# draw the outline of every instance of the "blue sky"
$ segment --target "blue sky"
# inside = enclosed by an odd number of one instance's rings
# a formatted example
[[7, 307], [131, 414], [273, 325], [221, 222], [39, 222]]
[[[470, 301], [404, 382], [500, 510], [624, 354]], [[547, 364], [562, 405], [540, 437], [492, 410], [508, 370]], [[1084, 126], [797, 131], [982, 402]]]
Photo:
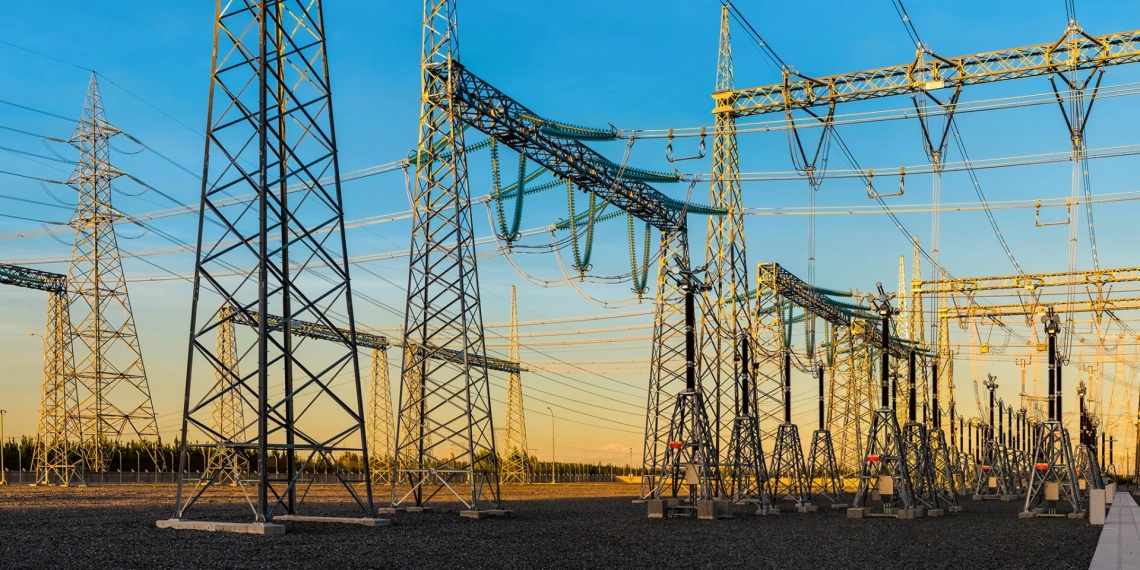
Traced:
[[[530, 3], [469, 0], [459, 6], [462, 62], [477, 74], [545, 116], [579, 124], [648, 129], [710, 125], [720, 3], [713, 0]], [[99, 72], [109, 120], [191, 171], [200, 171], [214, 3], [129, 3], [61, 1], [12, 5], [6, 42]], [[325, 4], [342, 172], [398, 160], [416, 145], [420, 4], [411, 2], [337, 0]], [[549, 400], [576, 438], [560, 446], [560, 458], [625, 463], [629, 446], [639, 449], [647, 363], [586, 375], [565, 362], [649, 358], [648, 342], [632, 341], [616, 345], [543, 346], [523, 357], [546, 362], [551, 371], [528, 381], [531, 446], [546, 455], [550, 423], [537, 420]], [[806, 11], [801, 4], [738, 0], [737, 5], [781, 57], [803, 74], [817, 76], [907, 62], [915, 53], [890, 2], [823, 2]], [[911, 2], [907, 9], [922, 38], [937, 54], [956, 55], [1055, 41], [1065, 29], [1064, 3], [968, 1], [953, 3]], [[869, 289], [878, 281], [895, 284], [899, 255], [911, 252], [905, 239], [883, 215], [819, 216], [817, 282], [830, 287]], [[133, 282], [131, 292], [164, 437], [172, 437], [184, 368], [188, 286], [182, 281]], [[43, 297], [38, 292], [1, 290], [0, 357], [11, 364], [0, 382], [9, 435], [34, 432], [39, 389], [38, 340], [25, 335], [43, 328]], [[1069, 150], [1067, 133], [1055, 104], [960, 116], [958, 127], [973, 160]], [[77, 119], [89, 78], [85, 70], [0, 43], [0, 99]], [[604, 313], [569, 287], [535, 287], [497, 255], [479, 267], [487, 322], [506, 322], [510, 285], [519, 287], [520, 319], [530, 321]], [[942, 215], [943, 263], [958, 276], [1013, 273], [981, 211]], [[864, 168], [926, 163], [914, 120], [845, 127], [840, 133]], [[996, 218], [1012, 250], [1027, 272], [1065, 269], [1068, 227], [1036, 228], [1032, 208], [997, 212]], [[746, 221], [749, 262], [777, 261], [800, 273], [806, 266], [804, 217], [753, 217]], [[1064, 197], [1070, 192], [1069, 164], [980, 171], [979, 178], [990, 201]], [[403, 177], [397, 172], [344, 184], [350, 220], [407, 210]], [[1129, 246], [1135, 206], [1127, 201], [1095, 210], [1102, 267], [1137, 265]], [[196, 203], [198, 182], [151, 153], [115, 154], [114, 163], [184, 203]], [[1137, 115], [1130, 98], [1099, 101], [1088, 125], [1089, 148], [1132, 144]], [[1076, 7], [1083, 28], [1093, 35], [1140, 28], [1140, 5], [1126, 2], [1082, 2]], [[741, 136], [741, 169], [746, 172], [790, 170], [788, 143], [782, 132]], [[397, 258], [366, 264], [380, 278], [356, 271], [357, 289], [398, 309], [402, 304], [407, 261]], [[619, 220], [600, 228], [593, 273], [613, 276], [629, 271], [625, 224]], [[397, 221], [350, 232], [352, 256], [406, 249], [409, 224]], [[780, 76], [739, 30], [733, 30], [737, 87], [774, 83]], [[67, 258], [70, 236], [0, 239], [0, 261]], [[804, 206], [806, 182], [744, 183], [746, 207]], [[1091, 176], [1096, 194], [1136, 190], [1133, 157], [1093, 161]], [[0, 125], [66, 139], [74, 123], [0, 104]], [[527, 201], [522, 227], [539, 229], [567, 215], [564, 192], [555, 190]], [[587, 334], [584, 339], [649, 335], [648, 315], [624, 319], [526, 329], [553, 333], [574, 328], [626, 327], [633, 330]], [[1046, 78], [966, 89], [962, 102], [1049, 92]], [[872, 205], [858, 180], [826, 180], [818, 196], [819, 205]], [[49, 177], [67, 176], [68, 165], [0, 152], [0, 169]], [[662, 140], [646, 140], [632, 148], [631, 165], [668, 171]], [[562, 271], [550, 255], [519, 256], [519, 268], [544, 280], [562, 280]], [[943, 202], [977, 201], [966, 173], [949, 173], [943, 180]], [[40, 219], [66, 221], [67, 210], [6, 201], [0, 212]], [[132, 215], [173, 205], [155, 194], [116, 197], [116, 206]], [[359, 304], [359, 322], [392, 330], [403, 319], [379, 306]], [[0, 177], [0, 193], [51, 202], [37, 183]], [[9, 131], [0, 133], [0, 146], [51, 157], [40, 140]], [[930, 176], [915, 176], [892, 205], [928, 203]], [[129, 228], [119, 234], [127, 251], [167, 248], [167, 243]], [[471, 157], [472, 195], [483, 195], [490, 185], [485, 155]], [[629, 285], [583, 285], [591, 295], [610, 302], [630, 298]], [[194, 239], [194, 219], [184, 216], [164, 219], [162, 229], [187, 241]], [[901, 214], [908, 231], [929, 243], [930, 214]], [[148, 258], [177, 274], [192, 272], [192, 257], [184, 254]], [[841, 107], [839, 113], [909, 107], [907, 98]], [[1105, 86], [1140, 81], [1140, 71], [1125, 67], [1107, 71]], [[704, 220], [692, 219], [694, 259], [703, 259]], [[155, 266], [128, 258], [125, 270], [132, 276], [160, 275]], [[484, 206], [473, 207], [479, 237], [491, 235]], [[0, 233], [39, 228], [32, 222], [2, 219]], [[709, 172], [707, 159], [676, 164], [687, 172]], [[620, 160], [623, 143], [601, 143], [596, 148]], [[608, 422], [585, 415], [594, 405], [609, 408]], [[1081, 267], [1091, 264], [1082, 217]], [[695, 140], [677, 141], [677, 154], [692, 154]], [[694, 189], [694, 201], [707, 202], [707, 184]], [[683, 198], [687, 184], [660, 188]], [[489, 337], [492, 352], [505, 352], [500, 338]], [[959, 380], [959, 401], [969, 401], [967, 384]], [[1013, 378], [1014, 368], [1001, 363], [993, 368]], [[539, 234], [526, 243], [549, 243], [549, 234]], [[70, 158], [68, 148], [47, 142], [54, 151]], [[70, 193], [54, 189], [56, 199], [74, 200]], [[118, 150], [133, 152], [136, 146], [120, 140]], [[1015, 399], [1015, 381], [1002, 394]], [[579, 336], [534, 337], [539, 342]], [[847, 168], [835, 153], [832, 168]], [[36, 266], [63, 272], [64, 264]], [[642, 303], [618, 311], [649, 309]]]

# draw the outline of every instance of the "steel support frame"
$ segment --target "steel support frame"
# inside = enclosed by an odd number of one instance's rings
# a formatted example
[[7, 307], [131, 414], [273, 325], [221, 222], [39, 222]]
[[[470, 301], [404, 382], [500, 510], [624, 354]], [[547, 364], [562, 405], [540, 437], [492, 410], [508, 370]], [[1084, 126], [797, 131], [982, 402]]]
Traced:
[[114, 228], [115, 222], [124, 216], [112, 206], [112, 181], [125, 174], [110, 164], [110, 140], [121, 132], [107, 121], [96, 77], [92, 72], [83, 115], [69, 142], [78, 149], [80, 158], [68, 182], [78, 193], [78, 203], [69, 224], [76, 230], [67, 279], [71, 325], [69, 333], [75, 363], [74, 374], [81, 387], [79, 417], [87, 467], [94, 471], [105, 471], [109, 460], [108, 449], [125, 435], [135, 435], [153, 455], [160, 440], [159, 432]]
[[[186, 519], [219, 478], [221, 470], [206, 469], [199, 477], [189, 473], [190, 450], [222, 446], [253, 455], [257, 471], [255, 484], [241, 485], [256, 524], [271, 524], [275, 517], [297, 516], [314, 469], [321, 463], [328, 465], [346, 492], [350, 509], [367, 518], [374, 517], [367, 438], [347, 252], [323, 9], [320, 0], [261, 0], [217, 6], [207, 119], [207, 129], [181, 438], [182, 444], [174, 519]], [[227, 320], [214, 307], [232, 307], [231, 321], [256, 321], [255, 334], [236, 337], [238, 360], [249, 363], [236, 372], [219, 359], [207, 339]], [[240, 440], [216, 430], [209, 418], [215, 400], [233, 394], [242, 402], [250, 425]], [[333, 332], [333, 342], [310, 348], [305, 336], [295, 335], [289, 325], [294, 319], [314, 322]], [[194, 374], [195, 364], [234, 380], [225, 387], [202, 391]], [[338, 457], [348, 453], [360, 455], [364, 476], [350, 475]], [[256, 193], [256, 200], [246, 205], [227, 203], [225, 198], [242, 189]], [[284, 458], [283, 475], [268, 473], [270, 454]], [[278, 324], [255, 317], [276, 312], [285, 316]]]

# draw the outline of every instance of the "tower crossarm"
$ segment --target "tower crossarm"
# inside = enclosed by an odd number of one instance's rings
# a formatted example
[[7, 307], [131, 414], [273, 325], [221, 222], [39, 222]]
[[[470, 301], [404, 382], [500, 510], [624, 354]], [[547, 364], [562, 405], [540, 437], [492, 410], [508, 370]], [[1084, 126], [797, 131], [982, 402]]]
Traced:
[[1077, 28], [1070, 28], [1055, 42], [1025, 47], [954, 57], [942, 57], [927, 49], [917, 53], [914, 61], [900, 65], [815, 78], [785, 69], [783, 83], [714, 93], [714, 114], [727, 113], [739, 117], [781, 112], [791, 108], [804, 108], [923, 92], [929, 90], [979, 84], [1132, 63], [1140, 61], [1140, 30], [1092, 36]]
[[55, 294], [63, 294], [67, 291], [65, 275], [59, 274], [8, 264], [0, 264], [0, 285], [8, 285], [44, 291]]
[[1047, 307], [1051, 307], [1055, 313], [1075, 313], [1132, 310], [1140, 309], [1140, 297], [1128, 297], [1130, 298], [1077, 300], [1069, 302], [1027, 303], [989, 305], [973, 305], [958, 307], [951, 307], [940, 312], [939, 318], [996, 317], [1041, 314], [1045, 313]]
[[[291, 334], [302, 337], [337, 342], [341, 342], [350, 335], [347, 329], [332, 329], [328, 326], [294, 319], [291, 325]], [[473, 354], [469, 354], [465, 357], [476, 365], [485, 365], [487, 369], [510, 373], [517, 373], [526, 371], [519, 362], [489, 357], [485, 358]], [[389, 346], [400, 346], [400, 342], [395, 342], [382, 335], [368, 333], [358, 330], [356, 334], [357, 347], [362, 348], [386, 350]], [[247, 310], [234, 312], [234, 322], [241, 325], [257, 327], [258, 311]], [[430, 352], [430, 357], [458, 363], [463, 361], [464, 356], [461, 352], [448, 349], [438, 349]], [[272, 329], [280, 329], [283, 318], [269, 314], [266, 325]]]
[[758, 289], [772, 288], [774, 293], [790, 301], [796, 305], [828, 322], [837, 327], [844, 327], [849, 326], [851, 319], [847, 310], [832, 301], [824, 295], [817, 292], [805, 282], [777, 263], [760, 263], [759, 270]]
[[1013, 275], [985, 277], [959, 278], [912, 282], [912, 292], [924, 294], [971, 292], [1019, 289], [1033, 291], [1041, 288], [1140, 282], [1140, 266], [1123, 268]]
[[[552, 136], [540, 116], [477, 76], [457, 62], [451, 62], [455, 75], [450, 83], [455, 91], [452, 99], [443, 104], [455, 103], [461, 107], [452, 111], [463, 121], [548, 169], [560, 178], [573, 181], [579, 188], [596, 194], [605, 201], [666, 233], [673, 233], [685, 227], [684, 214], [722, 215], [727, 213], [722, 209], [690, 204], [669, 197], [644, 182], [621, 177], [621, 168], [613, 169], [613, 163], [580, 141]], [[444, 74], [449, 73], [446, 65], [432, 67], [433, 73]]]
[[[853, 320], [869, 320], [869, 315], [853, 315], [852, 306], [834, 301], [775, 262], [758, 264], [758, 300], [769, 294], [782, 298], [840, 328], [851, 326]], [[909, 343], [891, 338], [891, 354], [897, 358], [905, 358], [912, 347], [920, 351], [926, 350], [922, 345]], [[878, 327], [873, 325], [861, 327], [861, 336], [868, 345], [878, 347], [881, 343], [881, 333]]]

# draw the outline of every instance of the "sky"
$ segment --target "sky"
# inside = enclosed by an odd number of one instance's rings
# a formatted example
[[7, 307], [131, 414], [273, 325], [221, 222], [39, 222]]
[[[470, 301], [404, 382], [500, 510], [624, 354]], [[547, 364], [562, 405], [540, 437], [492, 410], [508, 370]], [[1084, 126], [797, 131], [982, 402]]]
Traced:
[[[56, 179], [67, 176], [74, 150], [25, 133], [67, 139], [80, 115], [92, 68], [98, 71], [108, 119], [158, 153], [116, 139], [113, 162], [184, 205], [197, 202], [214, 14], [211, 2], [160, 3], [63, 1], [12, 5], [5, 12], [14, 23], [0, 43], [0, 154], [0, 170]], [[585, 125], [649, 130], [711, 126], [720, 4], [716, 0], [534, 3], [470, 0], [459, 4], [461, 58], [466, 67], [545, 117]], [[556, 256], [518, 249], [510, 264], [491, 242], [480, 247], [480, 281], [490, 353], [504, 355], [511, 285], [517, 286], [524, 337], [523, 359], [535, 372], [525, 375], [529, 446], [544, 460], [551, 450], [550, 406], [559, 459], [622, 464], [640, 452], [648, 370], [651, 302], [638, 302], [628, 283], [570, 283]], [[421, 7], [415, 2], [337, 0], [324, 6], [342, 173], [403, 159], [417, 142]], [[915, 50], [890, 2], [822, 2], [805, 11], [799, 4], [740, 0], [735, 4], [782, 59], [801, 73], [814, 77], [909, 62]], [[163, 439], [174, 439], [185, 372], [190, 286], [183, 280], [155, 277], [193, 273], [193, 255], [182, 253], [125, 259], [124, 264]], [[909, 14], [922, 39], [937, 54], [950, 56], [1056, 41], [1066, 29], [1065, 3], [964, 1], [955, 3], [910, 2]], [[908, 234], [930, 244], [930, 213], [900, 213], [903, 232], [882, 214], [817, 215], [816, 283], [836, 289], [896, 288], [899, 255], [911, 256]], [[7, 436], [35, 433], [42, 367], [38, 340], [27, 332], [43, 333], [44, 295], [36, 291], [0, 289], [0, 356], [7, 365], [0, 384]], [[957, 121], [964, 146], [973, 160], [1069, 151], [1068, 131], [1055, 103], [995, 112], [962, 114]], [[956, 276], [1015, 273], [982, 211], [944, 212], [941, 224], [942, 262]], [[862, 167], [885, 169], [926, 164], [918, 123], [912, 119], [841, 127], [840, 134]], [[1037, 227], [1033, 208], [995, 210], [995, 221], [1025, 271], [1060, 271], [1067, 266], [1068, 226]], [[379, 255], [354, 273], [354, 288], [379, 302], [357, 304], [357, 322], [392, 334], [402, 324], [407, 258]], [[1064, 198], [1071, 190], [1069, 163], [977, 171], [980, 185], [990, 202]], [[799, 275], [806, 271], [806, 217], [753, 215], [746, 218], [748, 262], [777, 261]], [[45, 236], [37, 222], [0, 217], [0, 260], [65, 273], [72, 235]], [[408, 210], [404, 178], [398, 171], [344, 183], [347, 218], [362, 219]], [[2, 200], [0, 213], [45, 221], [67, 221], [72, 192], [12, 176], [1, 176], [0, 193], [60, 207]], [[1101, 267], [1136, 266], [1130, 231], [1137, 207], [1127, 200], [1094, 209]], [[1085, 131], [1090, 149], [1132, 144], [1138, 113], [1127, 96], [1098, 101]], [[787, 135], [778, 131], [740, 135], [741, 171], [750, 173], [792, 170]], [[598, 227], [591, 275], [629, 277], [628, 229], [621, 218]], [[1079, 24], [1092, 35], [1140, 28], [1140, 4], [1078, 1]], [[349, 255], [397, 253], [407, 248], [410, 224], [402, 219], [349, 230]], [[548, 225], [568, 216], [564, 190], [527, 197], [521, 227], [538, 230], [521, 245], [549, 245]], [[808, 202], [806, 181], [744, 182], [746, 208], [802, 208]], [[776, 83], [780, 74], [740, 29], [733, 30], [736, 87]], [[629, 151], [629, 164], [652, 170], [709, 173], [709, 158], [669, 164], [662, 139], [638, 139]], [[1093, 194], [1137, 191], [1133, 156], [1091, 161]], [[844, 209], [875, 207], [858, 179], [825, 179], [816, 204]], [[1035, 78], [965, 89], [960, 102], [1051, 93], [1047, 78]], [[136, 187], [114, 196], [116, 208], [135, 215], [175, 206], [171, 200]], [[930, 202], [930, 175], [908, 176], [903, 196], [886, 199], [893, 209], [920, 210]], [[950, 172], [942, 178], [942, 201], [977, 205], [978, 197], [966, 172]], [[126, 253], [170, 249], [160, 237], [128, 227], [120, 230], [120, 245]], [[491, 186], [487, 154], [470, 156], [472, 196], [485, 195]], [[155, 223], [179, 240], [194, 241], [195, 216], [177, 216]], [[998, 395], [1017, 400], [1017, 367], [996, 360], [985, 369], [1005, 378]], [[839, 113], [910, 108], [908, 97], [841, 106]], [[810, 419], [813, 384], [806, 376], [793, 387], [797, 414]], [[1126, 66], [1107, 70], [1104, 87], [1140, 82], [1140, 71]], [[704, 219], [689, 220], [694, 261], [703, 259]], [[501, 426], [506, 377], [491, 376], [497, 426]], [[473, 204], [477, 238], [492, 236], [487, 206]], [[1086, 219], [1080, 215], [1079, 267], [1091, 267]], [[594, 147], [620, 162], [626, 145], [610, 141]], [[696, 139], [675, 140], [676, 156], [696, 154]], [[658, 186], [672, 197], [686, 198], [688, 184]], [[1063, 209], [1043, 208], [1040, 222], [1064, 220]], [[973, 414], [968, 382], [958, 381], [959, 398]], [[708, 184], [693, 187], [692, 201], [708, 202]], [[593, 316], [599, 320], [540, 325], [551, 320]], [[849, 168], [833, 149], [830, 168]], [[571, 274], [572, 252], [563, 249], [560, 258]], [[880, 192], [894, 187], [898, 178], [884, 177]], [[511, 180], [515, 162], [507, 159], [504, 176]], [[970, 362], [955, 363], [966, 380]], [[948, 160], [962, 160], [954, 143]], [[637, 224], [637, 248], [646, 247]]]

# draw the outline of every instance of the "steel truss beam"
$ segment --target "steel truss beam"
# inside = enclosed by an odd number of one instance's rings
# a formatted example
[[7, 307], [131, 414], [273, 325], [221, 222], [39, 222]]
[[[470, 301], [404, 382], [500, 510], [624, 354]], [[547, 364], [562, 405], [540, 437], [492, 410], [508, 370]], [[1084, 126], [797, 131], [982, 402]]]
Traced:
[[[181, 440], [182, 446], [174, 519], [183, 519], [200, 506], [199, 500], [233, 465], [215, 465], [196, 476], [188, 463], [191, 448], [235, 450], [231, 457], [249, 456], [257, 469], [255, 481], [241, 485], [256, 524], [297, 516], [314, 470], [323, 463], [343, 486], [353, 516], [374, 516], [355, 320], [351, 292], [323, 8], [320, 0], [248, 0], [217, 5], [207, 118], [207, 128]], [[230, 322], [256, 320], [255, 334], [235, 336], [237, 361], [232, 366], [215, 355], [214, 329], [228, 324], [218, 307], [233, 309]], [[234, 394], [244, 408], [245, 435], [220, 434], [210, 419], [214, 400]], [[330, 342], [309, 348], [311, 336], [299, 335], [288, 324], [295, 320], [315, 323], [331, 334]], [[203, 366], [233, 380], [217, 388], [194, 374]], [[350, 475], [340, 460], [346, 453], [360, 456], [363, 475]], [[252, 191], [258, 198], [249, 204], [233, 204], [229, 196]], [[276, 325], [254, 315], [284, 314]], [[271, 455], [282, 458], [276, 470], [271, 476], [268, 470]]]
[[[467, 360], [484, 366], [488, 369], [508, 373], [518, 373], [528, 371], [517, 361], [469, 354], [465, 356], [459, 352], [431, 347], [427, 350], [433, 353], [436, 357], [449, 362], [460, 363]], [[339, 327], [335, 329], [325, 325], [293, 319], [290, 326], [293, 335], [321, 340], [337, 341], [347, 335], [347, 329]], [[359, 348], [384, 350], [392, 346], [401, 345], [382, 335], [356, 331], [356, 344]], [[234, 323], [257, 328], [258, 312], [250, 310], [234, 315]], [[281, 316], [269, 315], [266, 321], [271, 328], [281, 327]], [[419, 353], [425, 350], [411, 345]]]
[[919, 294], [975, 293], [984, 291], [1007, 290], [1023, 290], [1033, 292], [1039, 289], [1049, 287], [1063, 287], [1085, 285], [1101, 285], [1134, 282], [1140, 282], [1140, 267], [1089, 270], [981, 277], [956, 278], [924, 281], [920, 280], [912, 280], [912, 292]]
[[971, 305], [960, 307], [950, 307], [940, 311], [940, 319], [954, 318], [994, 317], [1045, 314], [1046, 308], [1052, 308], [1055, 313], [1081, 313], [1085, 312], [1102, 313], [1106, 311], [1116, 311], [1140, 309], [1140, 297], [1126, 297], [1128, 298], [1078, 300], [1071, 302], [1052, 302], [982, 305]]
[[65, 275], [38, 270], [20, 266], [0, 263], [0, 285], [10, 285], [24, 288], [33, 289], [55, 294], [65, 294], [67, 290], [66, 277]]
[[724, 91], [714, 95], [716, 103], [713, 113], [727, 113], [740, 117], [779, 112], [794, 108], [805, 108], [915, 93], [944, 88], [979, 84], [1140, 62], [1140, 30], [1095, 36], [1090, 36], [1078, 28], [1070, 28], [1055, 42], [1019, 48], [955, 57], [941, 57], [928, 49], [918, 52], [914, 61], [904, 64], [875, 69], [815, 78], [785, 69], [783, 82], [766, 86]]

